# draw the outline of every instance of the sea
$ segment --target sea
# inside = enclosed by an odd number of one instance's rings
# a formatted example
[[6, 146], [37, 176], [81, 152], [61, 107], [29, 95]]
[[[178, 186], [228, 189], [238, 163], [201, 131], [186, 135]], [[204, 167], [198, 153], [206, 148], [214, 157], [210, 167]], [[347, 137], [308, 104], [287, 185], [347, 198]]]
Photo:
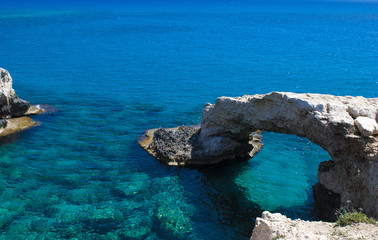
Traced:
[[175, 240], [250, 239], [256, 218], [264, 211], [279, 212], [289, 217], [310, 220], [319, 219], [311, 188], [316, 182], [319, 163], [330, 159], [328, 153], [305, 138], [268, 132], [263, 132], [265, 146], [253, 159], [206, 167], [172, 167], [160, 162], [143, 150], [138, 144], [138, 139], [146, 129], [200, 124], [203, 106], [208, 102], [214, 103], [217, 97], [250, 95], [281, 91], [374, 97], [378, 97], [378, 1], [312, 1], [306, 0], [280, 1], [214, 0], [192, 1], [146, 1], [96, 0], [92, 1], [0, 0], [0, 67], [8, 70], [13, 78], [13, 86], [19, 97], [35, 104], [50, 104], [59, 110], [33, 117], [40, 125], [1, 141], [0, 152], [0, 239], [88, 239], [111, 240], [122, 239]]

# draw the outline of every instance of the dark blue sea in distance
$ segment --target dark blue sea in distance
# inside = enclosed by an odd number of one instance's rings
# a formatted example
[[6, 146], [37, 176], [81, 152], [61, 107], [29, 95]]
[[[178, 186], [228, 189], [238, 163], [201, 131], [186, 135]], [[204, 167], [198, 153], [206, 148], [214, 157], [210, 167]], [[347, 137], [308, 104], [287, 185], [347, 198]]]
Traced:
[[244, 162], [201, 168], [180, 168], [166, 166], [147, 154], [136, 142], [145, 129], [196, 124], [200, 122], [202, 109], [207, 102], [214, 103], [218, 96], [238, 96], [276, 91], [304, 92], [371, 97], [378, 97], [378, 2], [248, 1], [145, 2], [99, 1], [8, 1], [0, 0], [0, 66], [10, 71], [18, 95], [34, 104], [50, 104], [60, 109], [59, 112], [34, 117], [41, 125], [4, 141], [0, 148], [0, 239], [217, 239], [249, 239], [256, 219], [265, 210], [283, 213], [293, 218], [317, 219], [311, 187], [317, 180], [317, 170], [319, 163], [330, 158], [326, 152], [306, 139], [288, 135], [264, 133], [265, 147], [256, 157]]

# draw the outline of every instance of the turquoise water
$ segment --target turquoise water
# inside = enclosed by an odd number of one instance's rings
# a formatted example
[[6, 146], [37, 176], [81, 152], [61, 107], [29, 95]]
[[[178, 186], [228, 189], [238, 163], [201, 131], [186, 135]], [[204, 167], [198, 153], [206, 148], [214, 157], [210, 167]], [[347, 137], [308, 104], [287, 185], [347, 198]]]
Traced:
[[371, 97], [377, 97], [378, 25], [378, 7], [376, 3], [324, 2], [261, 3], [219, 4], [171, 4], [166, 1], [161, 5], [155, 3], [137, 4], [109, 4], [99, 1], [92, 5], [67, 2], [51, 6], [42, 0], [34, 5], [18, 1], [0, 3], [0, 67], [8, 69], [14, 80], [14, 87], [19, 96], [33, 103], [51, 104], [59, 108], [59, 112], [33, 117], [43, 125], [18, 134], [0, 147], [0, 235], [2, 239], [101, 239], [249, 239], [256, 218], [265, 210], [281, 212], [293, 217], [316, 219], [311, 186], [317, 182], [316, 174], [319, 162], [330, 159], [327, 153], [307, 140], [293, 136], [270, 133], [264, 133], [265, 148], [255, 157], [246, 162], [197, 169], [168, 167], [147, 154], [136, 142], [145, 129], [199, 123], [203, 106], [221, 96], [237, 96], [275, 91], [310, 92]]

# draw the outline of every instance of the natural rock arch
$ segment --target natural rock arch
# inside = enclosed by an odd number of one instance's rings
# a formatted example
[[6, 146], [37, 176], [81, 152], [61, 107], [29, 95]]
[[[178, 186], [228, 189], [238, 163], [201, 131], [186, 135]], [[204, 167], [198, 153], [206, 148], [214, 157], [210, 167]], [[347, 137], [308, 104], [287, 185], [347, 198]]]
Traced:
[[254, 154], [260, 147], [257, 135], [251, 138], [251, 133], [259, 129], [266, 131], [289, 134], [305, 137], [328, 152], [333, 160], [319, 164], [318, 181], [328, 190], [340, 195], [342, 204], [349, 202], [356, 208], [362, 208], [368, 215], [378, 218], [378, 139], [377, 135], [378, 131], [378, 98], [367, 99], [362, 97], [342, 97], [329, 95], [284, 93], [275, 92], [264, 95], [247, 95], [235, 98], [227, 97], [221, 97], [217, 99], [215, 104], [206, 104], [204, 109], [200, 127], [181, 127], [170, 129], [156, 129], [148, 131], [141, 145], [154, 156], [172, 165], [201, 164], [215, 163], [227, 159], [247, 157], [252, 148], [250, 144], [254, 145]]

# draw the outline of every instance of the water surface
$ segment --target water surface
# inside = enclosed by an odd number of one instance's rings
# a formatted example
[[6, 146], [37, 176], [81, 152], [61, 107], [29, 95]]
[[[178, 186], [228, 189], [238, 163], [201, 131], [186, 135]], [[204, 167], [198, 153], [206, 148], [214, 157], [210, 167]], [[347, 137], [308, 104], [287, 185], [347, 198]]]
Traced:
[[14, 87], [19, 96], [34, 103], [48, 103], [59, 108], [60, 112], [35, 117], [42, 125], [19, 134], [8, 143], [0, 146], [0, 226], [2, 239], [109, 239], [249, 239], [256, 218], [265, 210], [284, 213], [291, 217], [317, 219], [310, 187], [318, 181], [316, 176], [318, 164], [329, 159], [329, 155], [319, 147], [302, 138], [264, 132], [265, 147], [257, 156], [249, 161], [200, 169], [168, 167], [147, 154], [136, 142], [145, 129], [199, 123], [203, 106], [221, 96], [237, 96], [275, 91], [305, 92], [372, 97], [377, 97], [378, 15], [376, 3], [310, 2], [302, 4], [291, 3], [250, 4], [245, 7], [229, 8], [225, 5], [190, 5], [169, 7], [150, 5], [131, 6], [126, 4], [80, 6], [72, 3], [61, 6], [39, 5], [27, 6], [7, 3], [0, 10], [0, 66], [9, 70], [14, 80]]

